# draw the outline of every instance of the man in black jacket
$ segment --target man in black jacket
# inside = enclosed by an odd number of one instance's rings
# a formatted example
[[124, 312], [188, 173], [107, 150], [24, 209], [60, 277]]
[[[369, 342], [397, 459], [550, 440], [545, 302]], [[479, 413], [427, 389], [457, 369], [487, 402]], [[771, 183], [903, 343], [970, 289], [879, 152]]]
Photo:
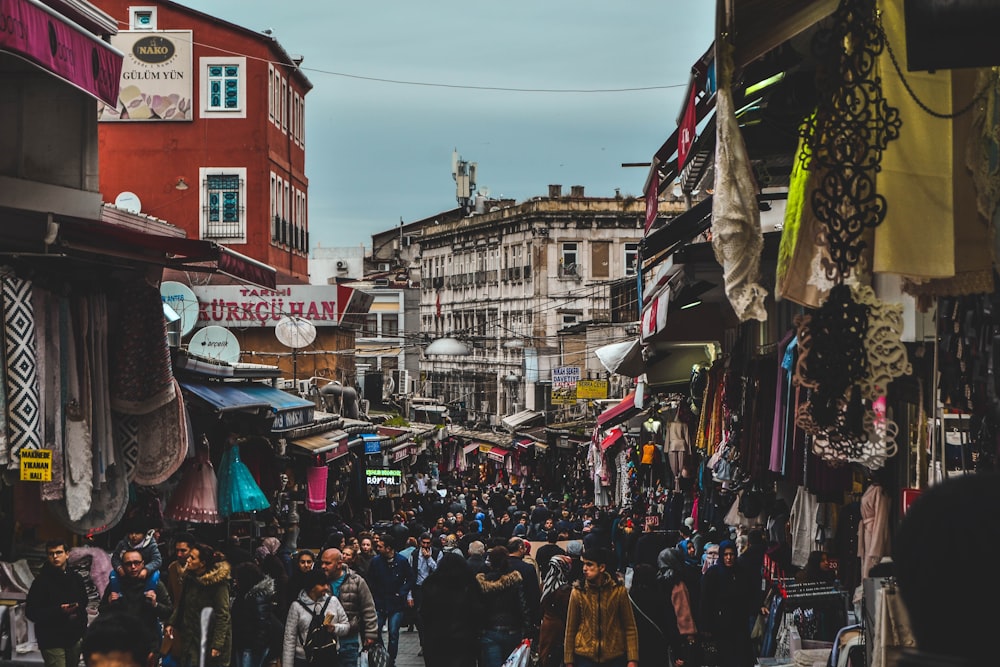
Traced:
[[85, 582], [78, 574], [67, 567], [69, 556], [65, 541], [53, 540], [46, 543], [47, 561], [30, 587], [26, 600], [26, 617], [34, 623], [36, 637], [45, 667], [78, 667], [81, 655], [81, 641], [87, 626], [87, 608], [88, 600]]
[[507, 543], [506, 548], [509, 554], [509, 564], [510, 568], [520, 573], [522, 578], [522, 584], [530, 616], [530, 624], [537, 628], [540, 623], [540, 603], [541, 591], [539, 574], [533, 565], [525, 561], [523, 557], [526, 552], [525, 541], [518, 537], [513, 537]]
[[118, 578], [116, 584], [107, 586], [99, 607], [99, 613], [103, 614], [111, 611], [120, 612], [140, 619], [150, 637], [150, 651], [159, 651], [161, 635], [160, 624], [169, 620], [172, 612], [172, 603], [166, 584], [157, 576], [156, 584], [143, 579], [138, 575], [145, 565], [142, 553], [137, 550], [127, 550], [120, 556], [125, 575]]

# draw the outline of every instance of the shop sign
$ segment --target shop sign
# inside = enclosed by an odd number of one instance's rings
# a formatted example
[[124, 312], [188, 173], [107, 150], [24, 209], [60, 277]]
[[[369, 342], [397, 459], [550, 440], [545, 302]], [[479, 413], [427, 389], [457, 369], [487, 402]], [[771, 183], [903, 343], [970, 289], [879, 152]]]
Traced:
[[254, 327], [273, 327], [285, 316], [302, 318], [317, 326], [338, 326], [341, 320], [338, 297], [339, 287], [335, 285], [280, 285], [274, 290], [244, 285], [211, 285], [207, 286], [191, 286], [198, 300], [198, 326], [216, 325], [235, 328]]
[[415, 445], [412, 445], [401, 449], [393, 453], [392, 460], [394, 462], [398, 462], [412, 455], [414, 451]]
[[607, 399], [608, 395], [608, 381], [604, 380], [579, 380], [576, 386], [576, 399]]
[[312, 423], [314, 410], [312, 406], [300, 408], [280, 411], [276, 413], [274, 422], [272, 427], [272, 431], [282, 431], [292, 429]]
[[325, 452], [325, 461], [328, 463], [346, 455], [349, 451], [348, 440], [345, 438], [339, 442], [335, 447]]
[[20, 481], [45, 482], [52, 482], [52, 450], [46, 449], [23, 449], [19, 452], [20, 462]]
[[367, 485], [377, 486], [381, 485], [390, 486], [401, 486], [402, 473], [399, 469], [366, 469]]
[[552, 382], [551, 399], [550, 403], [553, 405], [575, 405], [577, 398], [577, 384], [580, 380], [581, 374], [580, 368], [576, 366], [564, 366], [552, 368]]
[[364, 442], [364, 450], [365, 454], [379, 454], [381, 451], [381, 445], [380, 436], [373, 434], [363, 434], [362, 438]]
[[111, 37], [111, 44], [126, 54], [120, 75], [118, 104], [103, 106], [99, 111], [98, 121], [138, 122], [143, 121], [192, 121], [194, 112], [193, 97], [192, 30], [173, 30], [169, 31], [122, 31]]

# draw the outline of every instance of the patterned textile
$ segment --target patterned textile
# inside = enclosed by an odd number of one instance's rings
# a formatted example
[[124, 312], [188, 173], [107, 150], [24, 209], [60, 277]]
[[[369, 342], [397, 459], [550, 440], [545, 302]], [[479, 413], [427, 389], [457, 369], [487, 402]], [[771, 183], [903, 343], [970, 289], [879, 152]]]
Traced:
[[185, 406], [177, 380], [171, 380], [175, 385], [174, 399], [149, 413], [137, 416], [138, 432], [138, 454], [133, 481], [139, 485], [153, 486], [164, 482], [180, 468], [188, 454], [189, 438]]
[[65, 496], [63, 435], [62, 429], [63, 377], [61, 342], [62, 316], [61, 301], [59, 297], [43, 289], [34, 290], [40, 386], [42, 400], [40, 405], [43, 418], [42, 440], [45, 448], [52, 451], [52, 480], [41, 484], [41, 500], [59, 500]]
[[158, 289], [143, 282], [136, 281], [123, 287], [120, 300], [120, 319], [115, 337], [115, 353], [111, 358], [111, 401], [114, 411], [129, 414], [146, 414], [170, 402], [176, 395], [161, 296]]
[[117, 444], [120, 449], [122, 458], [121, 463], [123, 464], [127, 480], [134, 481], [135, 471], [138, 464], [139, 448], [139, 428], [138, 419], [133, 415], [113, 412], [112, 416]]
[[35, 322], [32, 301], [32, 282], [7, 273], [2, 279], [2, 291], [4, 326], [5, 376], [7, 395], [7, 413], [9, 440], [6, 461], [9, 469], [19, 468], [19, 452], [22, 448], [41, 449], [40, 428], [40, 401], [36, 355]]
[[264, 510], [270, 507], [270, 503], [247, 467], [240, 458], [239, 445], [232, 445], [225, 452], [220, 463], [220, 471], [218, 479], [218, 502], [220, 514], [224, 517], [229, 517], [234, 514]]

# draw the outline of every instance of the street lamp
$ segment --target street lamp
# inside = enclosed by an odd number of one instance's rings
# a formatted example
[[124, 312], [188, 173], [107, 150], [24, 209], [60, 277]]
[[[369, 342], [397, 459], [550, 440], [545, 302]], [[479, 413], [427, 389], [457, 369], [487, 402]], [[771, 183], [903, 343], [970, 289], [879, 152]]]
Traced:
[[469, 356], [471, 353], [471, 348], [465, 343], [453, 337], [443, 337], [432, 342], [425, 348], [424, 353], [427, 356]]

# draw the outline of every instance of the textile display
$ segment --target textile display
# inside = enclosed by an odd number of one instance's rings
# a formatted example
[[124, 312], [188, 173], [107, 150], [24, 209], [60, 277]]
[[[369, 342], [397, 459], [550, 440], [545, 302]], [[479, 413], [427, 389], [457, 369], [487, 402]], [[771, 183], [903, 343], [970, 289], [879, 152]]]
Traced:
[[139, 448], [139, 424], [136, 415], [113, 412], [112, 416], [116, 439], [122, 455], [122, 463], [125, 469], [126, 477], [130, 482], [134, 480], [136, 468], [138, 464]]
[[88, 320], [84, 333], [84, 351], [87, 359], [85, 387], [88, 391], [89, 401], [84, 404], [89, 406], [92, 437], [94, 448], [94, 467], [98, 482], [104, 483], [106, 476], [107, 468], [116, 462], [116, 456], [109, 390], [109, 378], [108, 374], [109, 358], [108, 340], [109, 330], [107, 296], [103, 293], [94, 293], [87, 297], [89, 306], [87, 310]]
[[189, 450], [189, 434], [185, 404], [182, 398], [179, 382], [172, 380], [175, 385], [175, 394], [173, 399], [150, 413], [136, 416], [139, 442], [138, 454], [133, 481], [139, 485], [152, 486], [164, 482], [181, 467]]
[[41, 425], [39, 384], [37, 374], [35, 321], [32, 297], [33, 283], [8, 272], [2, 278], [2, 302], [4, 322], [4, 337], [7, 434], [9, 438], [2, 460], [10, 470], [19, 468], [18, 452], [23, 448], [41, 449], [40, 429]]
[[62, 318], [61, 299], [46, 290], [34, 289], [36, 321], [36, 332], [45, 332], [39, 333], [38, 352], [42, 423], [42, 440], [44, 447], [52, 452], [52, 470], [51, 481], [41, 483], [41, 500], [58, 500], [63, 498], [65, 493], [63, 436], [62, 429], [63, 381], [64, 373], [61, 363], [62, 353], [60, 349]]
[[726, 295], [737, 316], [741, 322], [751, 319], [762, 321], [768, 319], [764, 301], [767, 292], [759, 283], [759, 267], [763, 243], [757, 194], [758, 190], [744, 140], [738, 122], [731, 88], [733, 71], [732, 46], [724, 37], [716, 41], [717, 48], [718, 86], [716, 96], [717, 137], [716, 141], [714, 197], [712, 203], [712, 246], [716, 258], [723, 268]]
[[327, 484], [329, 469], [327, 466], [309, 466], [306, 472], [306, 480], [307, 488], [306, 507], [309, 511], [318, 512], [326, 511]]
[[214, 467], [211, 462], [206, 441], [205, 446], [199, 447], [195, 457], [187, 462], [180, 482], [174, 491], [165, 509], [165, 517], [172, 520], [196, 523], [220, 523], [222, 519], [219, 512], [218, 499], [218, 482]]
[[115, 338], [115, 353], [111, 358], [111, 406], [118, 412], [129, 414], [146, 414], [174, 399], [176, 388], [174, 382], [165, 319], [163, 315], [163, 302], [158, 289], [144, 282], [137, 281], [122, 287], [120, 320]]
[[218, 476], [218, 504], [220, 516], [229, 517], [237, 513], [261, 511], [270, 507], [270, 503], [247, 467], [240, 458], [239, 445], [234, 444], [227, 449], [220, 462], [220, 468]]

